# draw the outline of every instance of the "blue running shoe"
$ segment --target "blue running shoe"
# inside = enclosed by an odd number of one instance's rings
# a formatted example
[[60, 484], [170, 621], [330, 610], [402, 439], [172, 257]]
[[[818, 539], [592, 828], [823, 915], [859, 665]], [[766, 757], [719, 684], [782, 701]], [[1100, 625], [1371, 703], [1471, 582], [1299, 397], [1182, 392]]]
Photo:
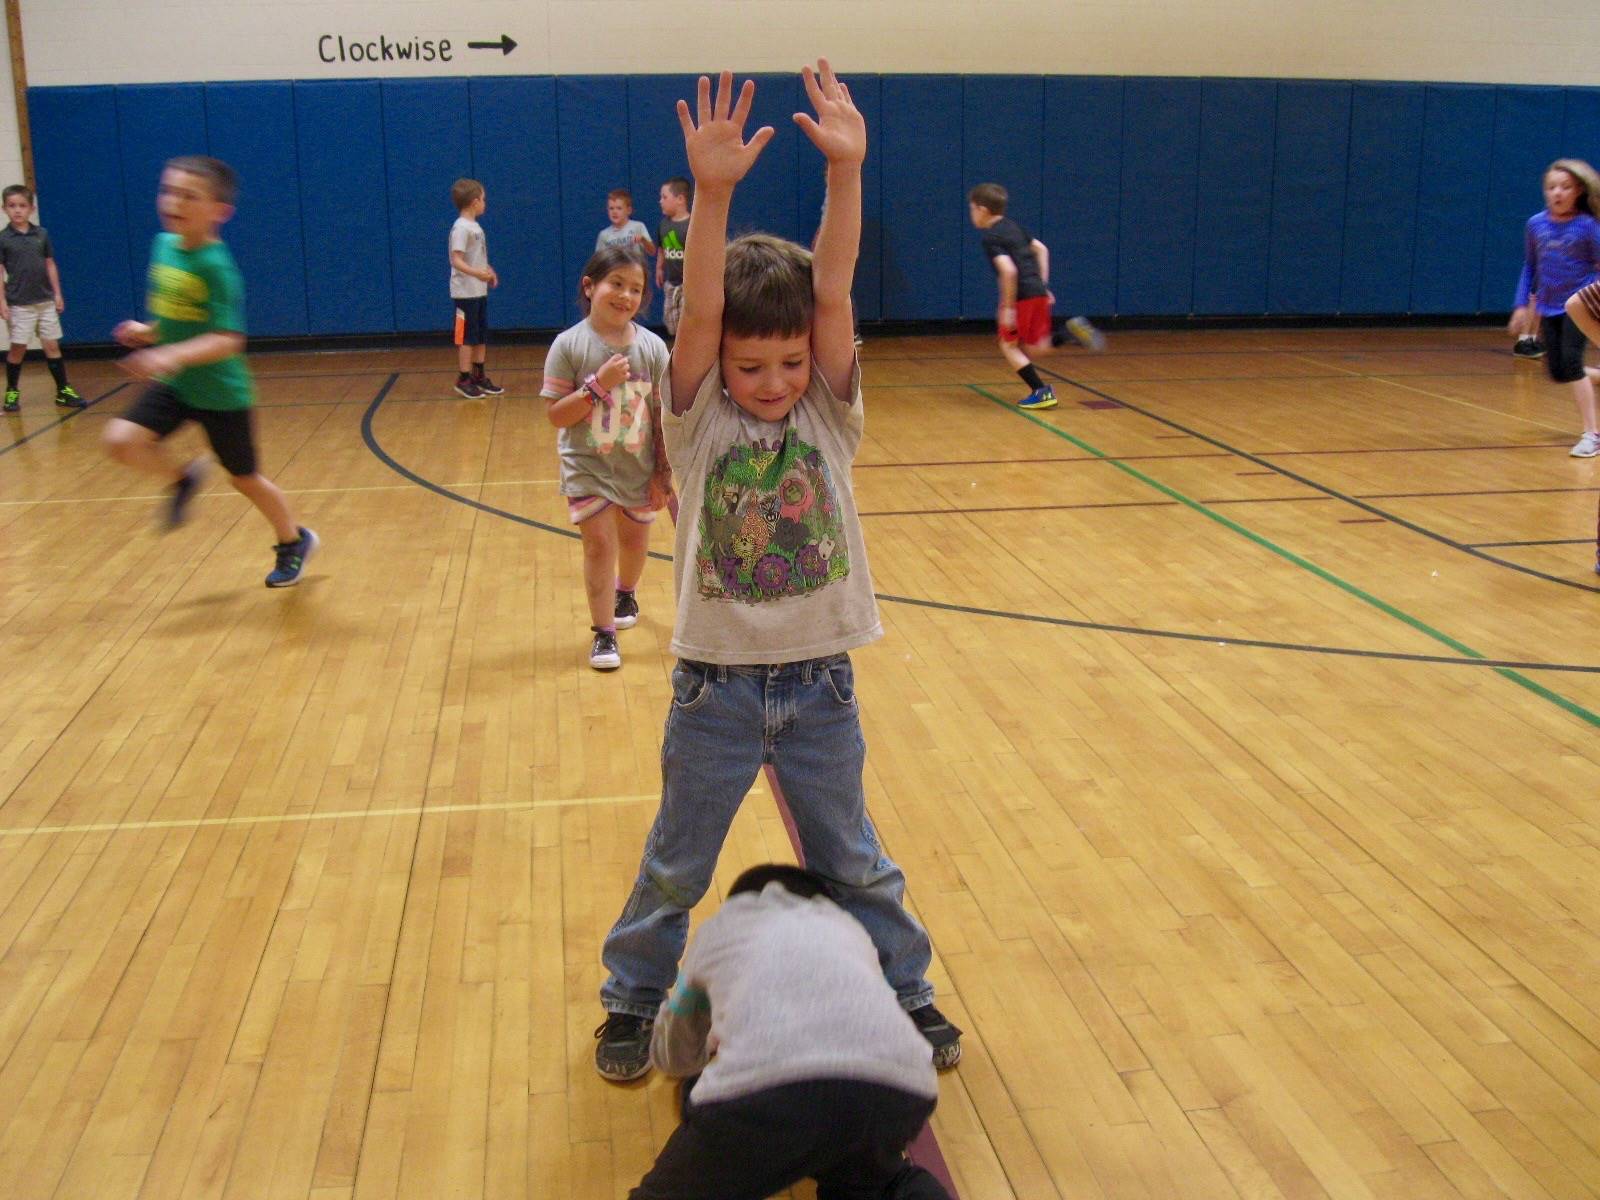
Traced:
[[277, 588], [292, 586], [298, 583], [303, 573], [305, 562], [318, 547], [319, 541], [314, 531], [299, 526], [299, 538], [293, 542], [276, 544], [274, 548], [276, 555], [275, 569], [264, 579], [267, 587]]
[[1018, 403], [1018, 407], [1024, 410], [1040, 410], [1054, 408], [1057, 404], [1057, 398], [1050, 385], [1045, 385], [1030, 394]]
[[182, 525], [186, 517], [189, 503], [202, 484], [208, 469], [205, 460], [197, 459], [192, 461], [185, 467], [182, 478], [169, 488], [170, 498], [166, 520], [167, 529], [175, 529]]

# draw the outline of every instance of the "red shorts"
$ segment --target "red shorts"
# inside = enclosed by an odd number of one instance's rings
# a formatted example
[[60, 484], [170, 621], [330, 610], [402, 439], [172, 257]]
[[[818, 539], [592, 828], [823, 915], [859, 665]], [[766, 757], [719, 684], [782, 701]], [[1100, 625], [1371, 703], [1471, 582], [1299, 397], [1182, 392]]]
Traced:
[[1048, 296], [1017, 300], [1015, 304], [1016, 324], [1014, 328], [1000, 328], [1000, 339], [1008, 344], [1020, 342], [1024, 347], [1050, 341], [1052, 330], [1051, 326], [1052, 316], [1051, 302]]

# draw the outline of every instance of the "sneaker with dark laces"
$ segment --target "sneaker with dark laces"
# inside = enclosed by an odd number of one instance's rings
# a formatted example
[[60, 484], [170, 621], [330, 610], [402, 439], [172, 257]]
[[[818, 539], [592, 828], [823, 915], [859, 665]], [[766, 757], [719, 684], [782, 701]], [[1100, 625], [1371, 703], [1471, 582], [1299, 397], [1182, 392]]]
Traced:
[[454, 386], [454, 391], [461, 397], [471, 399], [482, 398], [484, 394], [476, 382], [470, 376], [460, 376]]
[[472, 381], [482, 394], [496, 396], [503, 394], [505, 389], [496, 383], [484, 373], [473, 377]]
[[55, 404], [60, 407], [76, 410], [86, 409], [88, 403], [70, 385], [64, 385], [57, 390]]
[[180, 526], [186, 518], [188, 505], [200, 486], [207, 472], [206, 464], [201, 460], [194, 460], [185, 466], [182, 478], [170, 487], [171, 498], [167, 510], [166, 524], [169, 529], [174, 529]]
[[932, 1003], [911, 1011], [908, 1014], [932, 1048], [932, 1061], [937, 1070], [945, 1070], [955, 1066], [961, 1058], [961, 1030], [950, 1022]]
[[319, 541], [315, 533], [304, 527], [299, 527], [299, 537], [293, 542], [276, 544], [274, 548], [276, 555], [276, 564], [274, 570], [265, 579], [266, 586], [276, 588], [292, 586], [298, 583], [303, 573], [305, 562], [318, 547]]
[[597, 627], [591, 627], [595, 635], [593, 641], [589, 658], [590, 665], [594, 670], [607, 671], [614, 670], [620, 667], [622, 663], [615, 632]]
[[1544, 348], [1536, 337], [1525, 335], [1517, 338], [1512, 350], [1513, 355], [1520, 358], [1537, 359], [1542, 358], [1545, 352]]
[[1024, 410], [1037, 410], [1048, 409], [1056, 407], [1058, 402], [1052, 387], [1047, 384], [1031, 393], [1018, 403], [1018, 407]]
[[20, 394], [18, 389], [7, 389], [4, 394], [3, 411], [7, 413], [16, 413], [20, 411]]
[[614, 612], [614, 625], [619, 630], [633, 627], [637, 622], [640, 610], [634, 591], [617, 588]]
[[626, 1082], [640, 1078], [650, 1070], [649, 1050], [653, 1027], [653, 1020], [622, 1013], [608, 1013], [606, 1019], [594, 1032], [596, 1040], [595, 1063], [598, 1073], [608, 1080]]

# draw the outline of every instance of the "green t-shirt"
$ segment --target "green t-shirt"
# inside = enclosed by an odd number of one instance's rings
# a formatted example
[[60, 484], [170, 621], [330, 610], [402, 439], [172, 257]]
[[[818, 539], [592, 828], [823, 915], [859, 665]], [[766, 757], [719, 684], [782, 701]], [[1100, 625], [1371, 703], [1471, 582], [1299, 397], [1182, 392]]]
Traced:
[[[184, 249], [178, 234], [160, 233], [153, 242], [148, 275], [148, 310], [158, 325], [157, 344], [173, 344], [209, 332], [245, 333], [243, 281], [232, 256], [222, 241], [211, 241], [192, 250]], [[211, 363], [186, 368], [167, 381], [185, 403], [197, 408], [220, 411], [246, 409], [253, 404], [253, 382], [242, 353]]]

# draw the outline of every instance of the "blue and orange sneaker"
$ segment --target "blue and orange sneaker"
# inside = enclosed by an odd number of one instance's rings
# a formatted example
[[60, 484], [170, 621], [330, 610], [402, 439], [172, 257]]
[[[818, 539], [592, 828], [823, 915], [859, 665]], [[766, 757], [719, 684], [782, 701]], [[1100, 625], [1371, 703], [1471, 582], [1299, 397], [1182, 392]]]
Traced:
[[1040, 410], [1054, 408], [1057, 404], [1057, 398], [1051, 386], [1047, 384], [1034, 391], [1017, 403], [1018, 407], [1024, 410]]

